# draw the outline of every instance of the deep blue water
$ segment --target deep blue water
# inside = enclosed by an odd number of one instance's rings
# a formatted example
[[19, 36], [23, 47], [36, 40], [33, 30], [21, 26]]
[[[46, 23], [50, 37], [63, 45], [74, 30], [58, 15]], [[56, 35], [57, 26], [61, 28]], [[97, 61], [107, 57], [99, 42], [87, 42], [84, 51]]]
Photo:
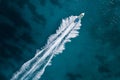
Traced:
[[0, 80], [10, 80], [10, 79], [15, 71], [16, 72], [20, 68], [23, 63], [30, 59], [35, 55], [36, 51], [36, 49], [39, 49], [45, 45], [48, 38], [51, 34], [55, 33], [56, 29], [58, 28], [60, 24], [62, 19], [67, 17], [71, 15], [78, 15], [82, 12], [85, 12], [85, 15], [82, 21], [82, 26], [80, 31], [80, 35], [76, 38], [74, 40], [73, 38], [71, 43], [67, 43], [66, 45], [66, 49], [64, 50], [62, 54], [57, 55], [52, 61], [52, 66], [47, 67], [47, 68], [44, 74], [41, 79], [42, 80], [120, 80], [120, 0], [0, 0]]

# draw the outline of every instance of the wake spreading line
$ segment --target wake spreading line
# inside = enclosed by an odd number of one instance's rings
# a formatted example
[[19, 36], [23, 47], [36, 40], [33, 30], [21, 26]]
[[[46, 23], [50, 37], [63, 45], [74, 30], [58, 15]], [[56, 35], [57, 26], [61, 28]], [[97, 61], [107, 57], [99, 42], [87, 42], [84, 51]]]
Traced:
[[65, 48], [64, 47], [66, 42], [70, 42], [71, 40], [69, 39], [74, 38], [79, 35], [78, 29], [79, 31], [81, 24], [81, 20], [84, 15], [84, 13], [82, 13], [78, 16], [71, 16], [63, 20], [62, 19], [62, 23], [59, 28], [56, 32], [56, 34], [51, 35], [48, 39], [47, 43], [43, 49], [39, 51], [37, 51], [36, 55], [31, 59], [22, 65], [22, 66], [19, 71], [18, 71], [12, 76], [11, 80], [39, 80], [43, 74], [47, 66], [51, 65], [51, 61], [53, 57], [57, 54], [62, 53], [62, 52]]

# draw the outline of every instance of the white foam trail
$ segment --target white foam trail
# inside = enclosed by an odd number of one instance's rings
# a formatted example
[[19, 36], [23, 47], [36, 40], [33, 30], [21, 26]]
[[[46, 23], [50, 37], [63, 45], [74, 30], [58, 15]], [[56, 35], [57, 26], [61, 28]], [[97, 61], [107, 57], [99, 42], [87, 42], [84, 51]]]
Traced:
[[58, 30], [57, 29], [56, 34], [51, 35], [48, 40], [46, 45], [42, 50], [38, 51], [37, 52], [35, 56], [30, 60], [23, 64], [20, 70], [14, 74], [12, 78], [10, 79], [13, 80], [39, 80], [43, 74], [45, 70], [46, 67], [51, 64], [51, 61], [53, 57], [57, 54], [62, 53], [63, 50], [65, 49], [64, 46], [66, 42], [70, 42], [70, 38], [73, 38], [79, 35], [77, 34], [80, 33], [76, 30], [79, 30], [81, 25], [81, 20], [80, 20], [77, 22], [75, 22], [76, 17], [77, 18], [81, 19], [80, 16], [69, 16], [71, 17], [64, 19], [66, 20], [62, 20], [62, 23]]

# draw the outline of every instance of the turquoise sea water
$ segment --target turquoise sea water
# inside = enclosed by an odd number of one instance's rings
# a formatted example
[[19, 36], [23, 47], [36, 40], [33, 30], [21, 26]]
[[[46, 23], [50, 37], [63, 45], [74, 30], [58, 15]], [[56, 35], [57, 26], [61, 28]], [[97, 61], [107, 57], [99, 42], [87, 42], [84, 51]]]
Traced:
[[85, 12], [85, 16], [82, 20], [82, 25], [80, 31], [80, 35], [76, 38], [72, 39], [72, 42], [66, 44], [65, 49], [62, 54], [57, 55], [52, 61], [52, 66], [47, 67], [45, 72], [41, 79], [39, 80], [120, 80], [120, 24], [120, 0], [0, 0], [0, 80], [10, 80], [10, 79], [15, 71], [16, 72], [20, 68], [23, 63], [30, 59], [35, 55], [36, 51], [36, 49], [40, 49], [41, 48], [46, 44], [47, 40], [50, 35], [55, 33], [56, 29], [60, 26], [61, 22], [61, 20], [69, 16], [74, 15], [78, 15], [83, 12]]

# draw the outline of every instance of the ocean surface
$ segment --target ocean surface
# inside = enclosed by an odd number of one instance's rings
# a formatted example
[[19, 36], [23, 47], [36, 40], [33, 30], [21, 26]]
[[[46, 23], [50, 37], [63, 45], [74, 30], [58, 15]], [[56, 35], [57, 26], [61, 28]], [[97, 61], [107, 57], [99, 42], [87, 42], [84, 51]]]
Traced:
[[35, 54], [37, 49], [41, 49], [46, 44], [47, 40], [50, 35], [55, 33], [56, 29], [60, 26], [62, 19], [64, 19], [72, 15], [78, 15], [83, 12], [86, 14], [82, 20], [82, 25], [81, 27], [79, 36], [76, 38], [72, 39], [72, 42], [68, 43], [65, 45], [65, 49], [62, 54], [57, 55], [52, 61], [52, 66], [47, 67], [45, 72], [41, 79], [39, 80], [120, 80], [120, 0], [0, 0], [0, 80], [10, 80], [10, 79], [15, 72], [19, 70], [23, 63], [27, 61], [32, 58]]

